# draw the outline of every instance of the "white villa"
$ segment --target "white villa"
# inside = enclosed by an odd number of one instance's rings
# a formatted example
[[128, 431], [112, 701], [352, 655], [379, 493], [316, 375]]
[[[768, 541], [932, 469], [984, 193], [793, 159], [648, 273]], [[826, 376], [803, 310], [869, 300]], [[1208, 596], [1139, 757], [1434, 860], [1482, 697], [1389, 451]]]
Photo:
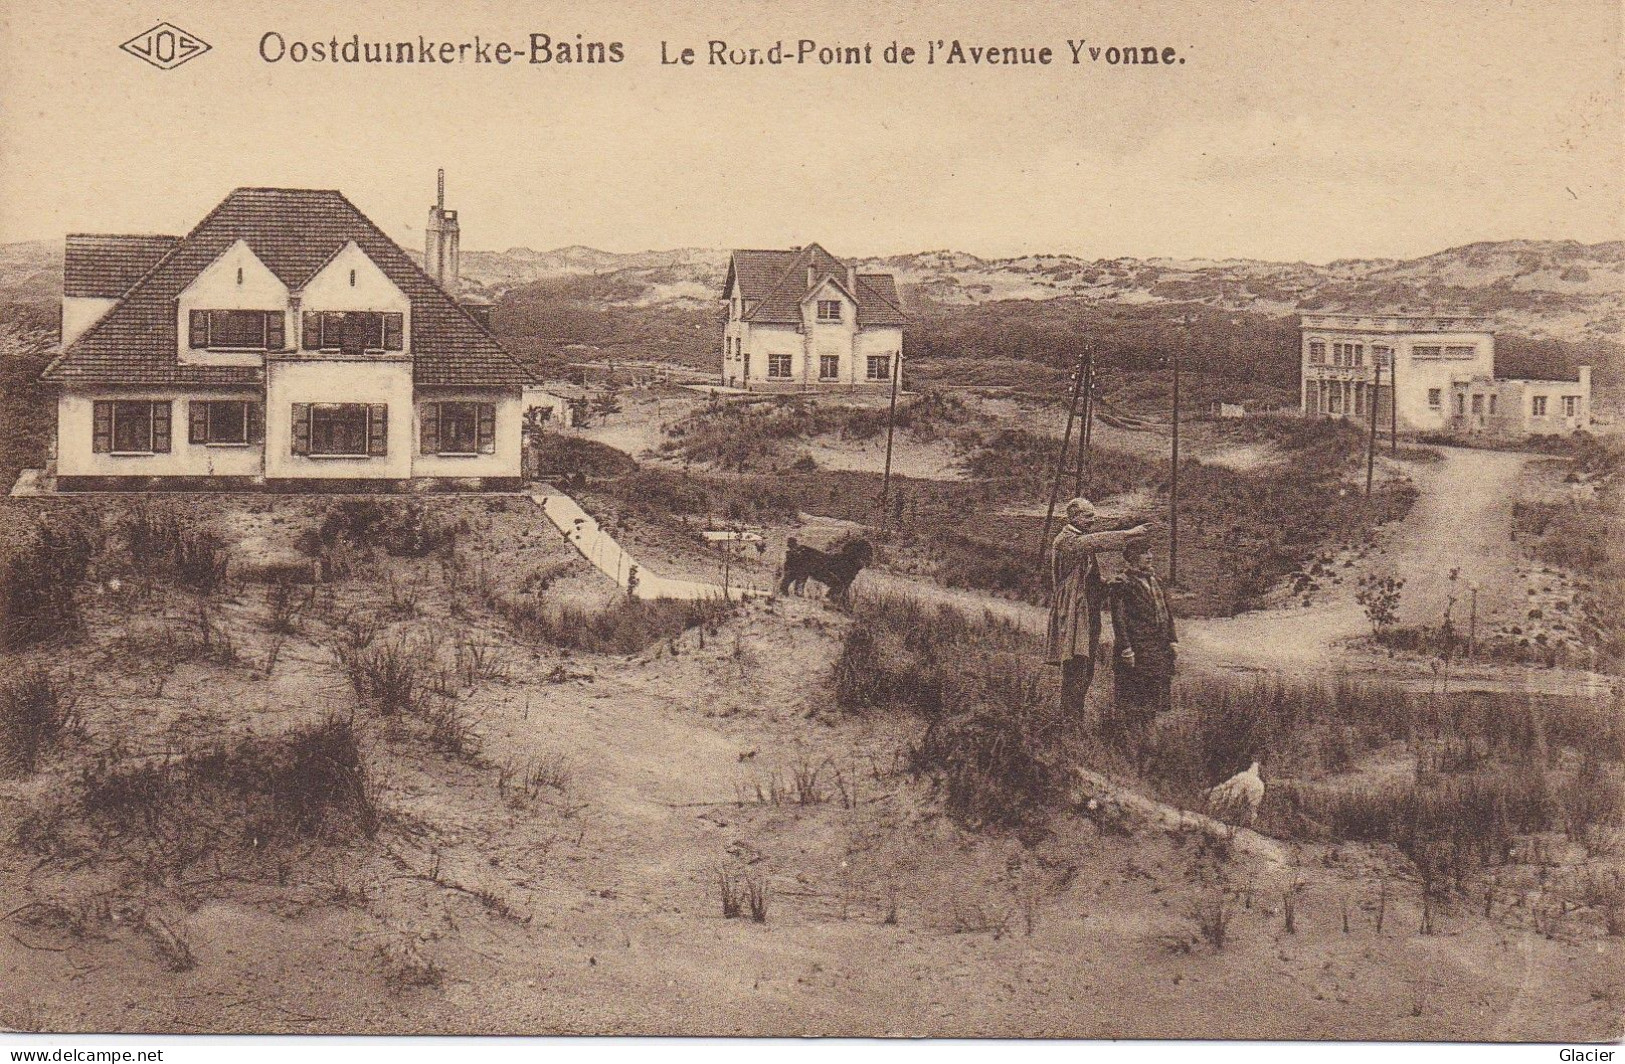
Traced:
[[892, 274], [861, 274], [816, 244], [785, 250], [737, 250], [732, 253], [723, 292], [728, 314], [723, 332], [721, 385], [755, 391], [853, 391], [890, 388], [894, 374], [902, 375], [904, 315]]
[[66, 242], [61, 352], [42, 376], [60, 387], [53, 473], [59, 490], [156, 487], [256, 487], [298, 490], [390, 490], [441, 480], [455, 486], [517, 486], [521, 475], [523, 387], [535, 381], [476, 318], [338, 191], [270, 188], [235, 189], [186, 236], [72, 235]]
[[1436, 311], [1429, 313], [1358, 314], [1354, 313], [1313, 313], [1301, 315], [1301, 408], [1305, 414], [1368, 420], [1375, 400], [1378, 426], [1388, 429], [1397, 413], [1399, 428], [1407, 431], [1477, 433], [1512, 436], [1561, 434], [1589, 428], [1591, 421], [1591, 367], [1581, 366], [1575, 381], [1548, 381], [1495, 377], [1495, 337], [1487, 319], [1462, 313]]

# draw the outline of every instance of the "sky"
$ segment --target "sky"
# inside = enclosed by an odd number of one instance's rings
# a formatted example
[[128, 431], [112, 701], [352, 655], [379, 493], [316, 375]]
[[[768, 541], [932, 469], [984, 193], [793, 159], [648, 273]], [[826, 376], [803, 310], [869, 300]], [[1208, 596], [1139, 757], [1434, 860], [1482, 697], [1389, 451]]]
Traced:
[[[782, 247], [817, 241], [841, 256], [951, 249], [982, 255], [1233, 257], [1319, 262], [1352, 257], [1410, 257], [1484, 239], [1569, 239], [1592, 242], [1625, 238], [1625, 103], [1618, 0], [1169, 0], [1007, 3], [816, 0], [645, 3], [469, 2], [146, 0], [50, 4], [0, 0], [0, 242], [61, 238], [65, 232], [186, 232], [233, 186], [339, 187], [395, 239], [418, 248], [438, 166], [448, 170], [448, 206], [460, 211], [465, 249], [585, 245], [618, 252], [679, 247]], [[293, 41], [528, 41], [528, 35], [622, 43], [622, 63], [394, 65], [264, 62], [261, 43], [270, 32]], [[707, 41], [759, 47], [807, 39], [830, 45], [872, 44], [872, 65], [708, 66]], [[1052, 48], [1050, 66], [884, 64], [886, 44], [965, 43]], [[117, 48], [163, 18], [209, 42], [212, 51], [174, 70], [158, 71]], [[1140, 67], [1071, 62], [1068, 43], [1170, 47], [1181, 63]], [[697, 49], [694, 66], [660, 62], [685, 47]]]

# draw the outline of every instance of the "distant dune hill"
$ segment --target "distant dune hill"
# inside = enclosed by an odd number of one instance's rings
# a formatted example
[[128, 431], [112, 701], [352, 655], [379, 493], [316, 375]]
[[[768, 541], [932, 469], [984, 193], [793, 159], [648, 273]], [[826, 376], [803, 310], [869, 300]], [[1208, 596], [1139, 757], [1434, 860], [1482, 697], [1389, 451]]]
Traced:
[[[857, 260], [860, 269], [895, 273], [910, 298], [948, 305], [1070, 297], [1132, 305], [1166, 302], [1197, 302], [1219, 309], [1286, 317], [1301, 310], [1373, 306], [1460, 306], [1492, 317], [1503, 331], [1566, 341], [1619, 340], [1625, 327], [1625, 242], [1508, 241], [1473, 244], [1410, 260], [1340, 260], [1324, 265], [1233, 259], [1082, 259], [1066, 255], [1034, 255], [994, 260], [947, 250]], [[469, 283], [491, 298], [528, 283], [589, 275], [613, 280], [611, 305], [688, 304], [691, 310], [716, 299], [728, 261], [728, 250], [695, 248], [619, 254], [572, 246], [543, 253], [517, 247], [504, 252], [464, 252], [464, 273]]]
[[[1127, 306], [1196, 302], [1220, 311], [1246, 311], [1269, 317], [1285, 317], [1307, 309], [1441, 305], [1465, 308], [1491, 317], [1503, 333], [1570, 342], [1620, 341], [1625, 324], [1625, 242], [1515, 241], [1470, 244], [1414, 259], [1339, 260], [1323, 265], [1232, 259], [1083, 259], [1067, 255], [1033, 255], [995, 260], [947, 250], [856, 260], [860, 269], [894, 273], [915, 306], [965, 307], [997, 301], [1067, 298]], [[531, 299], [562, 292], [581, 306], [606, 311], [616, 308], [671, 309], [689, 317], [714, 311], [729, 256], [726, 249], [690, 248], [624, 254], [575, 246], [546, 251], [515, 247], [502, 252], [463, 251], [462, 266], [468, 288], [495, 300], [529, 287]], [[61, 244], [41, 241], [0, 246], [0, 304], [55, 300], [61, 293]]]

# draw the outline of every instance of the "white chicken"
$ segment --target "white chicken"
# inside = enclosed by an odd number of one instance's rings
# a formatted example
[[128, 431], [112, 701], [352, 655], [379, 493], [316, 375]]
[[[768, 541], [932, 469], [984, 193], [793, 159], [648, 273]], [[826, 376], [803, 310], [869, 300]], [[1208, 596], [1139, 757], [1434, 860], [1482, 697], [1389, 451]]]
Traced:
[[1207, 791], [1207, 813], [1214, 818], [1229, 824], [1246, 827], [1253, 823], [1264, 796], [1265, 788], [1259, 772], [1260, 768], [1259, 762], [1254, 761], [1246, 771], [1237, 774]]

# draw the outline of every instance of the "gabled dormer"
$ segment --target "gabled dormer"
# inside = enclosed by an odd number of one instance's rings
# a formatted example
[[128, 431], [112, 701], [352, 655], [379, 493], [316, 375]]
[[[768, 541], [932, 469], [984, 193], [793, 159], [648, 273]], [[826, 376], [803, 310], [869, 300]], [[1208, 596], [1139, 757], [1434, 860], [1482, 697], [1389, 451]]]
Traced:
[[266, 353], [287, 349], [289, 290], [242, 238], [232, 243], [179, 292], [176, 302], [177, 359], [184, 365], [255, 367], [262, 365]]
[[857, 304], [855, 296], [846, 288], [835, 274], [831, 273], [814, 279], [801, 301], [803, 323], [808, 327], [854, 327], [857, 320]]
[[296, 295], [300, 317], [300, 351], [308, 356], [324, 353], [347, 356], [408, 356], [411, 351], [411, 298], [352, 240], [340, 248], [305, 284]]

